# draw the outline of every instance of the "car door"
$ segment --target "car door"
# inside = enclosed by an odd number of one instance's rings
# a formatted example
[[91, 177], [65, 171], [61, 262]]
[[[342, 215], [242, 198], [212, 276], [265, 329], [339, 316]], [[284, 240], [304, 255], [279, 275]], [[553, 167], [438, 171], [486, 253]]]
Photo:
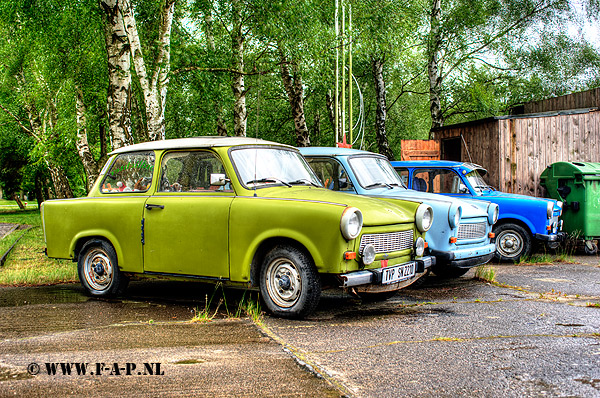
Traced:
[[196, 150], [192, 151], [169, 151], [162, 157], [157, 192], [147, 200], [144, 211], [144, 271], [148, 273], [161, 273], [224, 279], [229, 279], [229, 260], [228, 231], [230, 207], [235, 194], [228, 181], [222, 162], [214, 152], [207, 150]]

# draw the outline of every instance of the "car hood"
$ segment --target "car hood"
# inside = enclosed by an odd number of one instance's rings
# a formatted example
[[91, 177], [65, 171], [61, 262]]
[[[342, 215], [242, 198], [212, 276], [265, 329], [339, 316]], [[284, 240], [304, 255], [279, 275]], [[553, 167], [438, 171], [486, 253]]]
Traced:
[[395, 188], [390, 189], [386, 188], [377, 188], [365, 192], [368, 196], [392, 198], [397, 198], [406, 200], [417, 201], [428, 204], [434, 208], [434, 214], [438, 213], [442, 211], [447, 214], [449, 207], [454, 204], [462, 207], [462, 219], [466, 218], [483, 217], [487, 216], [487, 207], [490, 203], [483, 200], [479, 202], [471, 200], [467, 201], [448, 196], [418, 191], [409, 189]]
[[356, 207], [363, 213], [363, 223], [365, 226], [388, 225], [402, 223], [414, 222], [416, 209], [421, 202], [417, 201], [398, 202], [398, 204], [394, 204], [374, 198], [364, 197], [357, 195], [332, 191], [324, 188], [310, 187], [304, 186], [284, 187], [265, 188], [261, 189], [256, 192], [259, 197], [264, 197], [325, 203]]
[[485, 200], [488, 198], [492, 201], [492, 198], [497, 198], [521, 200], [526, 200], [534, 202], [544, 202], [544, 206], [548, 201], [552, 201], [556, 204], [557, 200], [546, 198], [541, 198], [530, 196], [518, 194], [509, 193], [498, 191], [484, 191], [481, 196], [476, 197]]

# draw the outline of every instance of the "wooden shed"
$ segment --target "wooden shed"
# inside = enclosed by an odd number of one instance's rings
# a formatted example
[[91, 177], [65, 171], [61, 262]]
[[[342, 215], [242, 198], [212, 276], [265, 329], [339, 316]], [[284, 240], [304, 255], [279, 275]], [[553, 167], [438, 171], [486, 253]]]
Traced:
[[[584, 92], [523, 105], [515, 108], [516, 112], [530, 112], [488, 118], [467, 123], [445, 126], [432, 131], [430, 138], [439, 141], [441, 159], [472, 162], [480, 165], [488, 169], [487, 182], [502, 191], [537, 196], [545, 196], [539, 177], [546, 166], [559, 161], [577, 161], [600, 162], [600, 88]], [[577, 108], [561, 109], [572, 106]]]

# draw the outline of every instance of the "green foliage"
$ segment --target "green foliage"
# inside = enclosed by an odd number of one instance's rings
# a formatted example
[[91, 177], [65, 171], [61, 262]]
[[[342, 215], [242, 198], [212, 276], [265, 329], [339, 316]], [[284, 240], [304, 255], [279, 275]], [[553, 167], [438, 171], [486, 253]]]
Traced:
[[[86, 131], [93, 157], [100, 161], [102, 143], [111, 148], [105, 132], [108, 128], [107, 101], [108, 75], [102, 11], [97, 0], [66, 1], [54, 0], [0, 0], [0, 104], [6, 109], [0, 109], [0, 185], [10, 192], [33, 192], [36, 184], [49, 187], [47, 161], [62, 167], [77, 195], [85, 195], [86, 177], [75, 147], [78, 129], [75, 97], [80, 89], [86, 108]], [[527, 0], [442, 1], [440, 72], [442, 76], [442, 110], [446, 125], [501, 114], [515, 104], [600, 86], [600, 56], [598, 46], [587, 42], [583, 34], [573, 34], [573, 27], [583, 29], [598, 22], [600, 3], [595, 0], [584, 1], [582, 12], [566, 1], [534, 2]], [[303, 82], [305, 115], [312, 145], [334, 145], [334, 130], [326, 103], [326, 94], [333, 91], [336, 47], [334, 24], [334, 3], [314, 0], [238, 0], [242, 11], [248, 135], [294, 145], [294, 127], [289, 102], [281, 81], [279, 49], [297, 66]], [[364, 149], [375, 150], [375, 93], [371, 62], [374, 58], [383, 59], [388, 111], [386, 129], [392, 149], [398, 155], [401, 139], [427, 139], [431, 123], [427, 69], [431, 1], [367, 0], [340, 0], [340, 23], [342, 3], [352, 14], [352, 29], [346, 25], [348, 39], [352, 37], [354, 84], [354, 122], [359, 114], [359, 88], [364, 100]], [[178, 0], [171, 35], [171, 69], [166, 108], [166, 138], [217, 134], [217, 117], [222, 117], [230, 135], [233, 130], [232, 74], [226, 71], [232, 64], [232, 2], [223, 0]], [[158, 49], [159, 12], [164, 0], [133, 0], [133, 5], [145, 58], [149, 63]], [[135, 139], [144, 140], [145, 107], [140, 87], [134, 82], [130, 109]], [[31, 128], [33, 109], [44, 127], [37, 139], [25, 130]], [[208, 43], [209, 36], [213, 37], [214, 47]], [[213, 18], [209, 27], [206, 16]]]

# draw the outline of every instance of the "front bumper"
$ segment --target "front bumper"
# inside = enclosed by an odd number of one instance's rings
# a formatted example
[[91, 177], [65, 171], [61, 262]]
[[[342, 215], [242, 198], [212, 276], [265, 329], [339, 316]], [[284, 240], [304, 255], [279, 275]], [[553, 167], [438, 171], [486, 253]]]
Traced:
[[459, 268], [469, 268], [489, 262], [492, 258], [496, 250], [496, 246], [493, 242], [486, 245], [449, 251], [445, 251], [431, 250], [431, 254], [435, 256], [437, 265], [454, 267]]
[[558, 233], [550, 235], [548, 235], [537, 233], [534, 235], [535, 239], [545, 242], [560, 242], [565, 240], [567, 236], [567, 233], [563, 232], [558, 232]]
[[[345, 288], [363, 285], [368, 285], [372, 284], [377, 285], [381, 285], [382, 275], [384, 268], [378, 268], [376, 269], [372, 269], [359, 271], [343, 274], [339, 276], [342, 282], [342, 287]], [[436, 258], [432, 256], [426, 256], [415, 260], [416, 266], [416, 272], [414, 277], [407, 279], [409, 280], [416, 279], [422, 275], [427, 269], [436, 264]]]

